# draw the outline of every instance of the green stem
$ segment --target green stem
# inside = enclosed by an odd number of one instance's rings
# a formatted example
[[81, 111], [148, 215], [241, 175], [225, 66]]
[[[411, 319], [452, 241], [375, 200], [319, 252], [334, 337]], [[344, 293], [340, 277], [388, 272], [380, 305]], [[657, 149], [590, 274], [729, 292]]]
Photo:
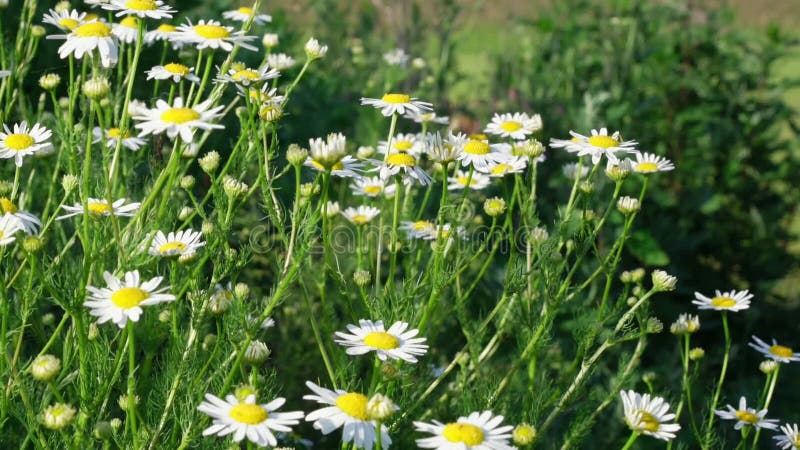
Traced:
[[708, 422], [705, 439], [705, 443], [709, 444], [713, 431], [713, 425], [715, 417], [716, 417], [715, 412], [719, 399], [721, 391], [726, 375], [728, 364], [731, 344], [731, 340], [727, 317], [727, 311], [722, 311], [722, 320], [725, 338], [725, 346], [722, 366], [719, 378], [710, 407], [709, 417]]
[[629, 438], [626, 442], [622, 448], [622, 450], [627, 450], [631, 448], [633, 444], [639, 436], [639, 434], [637, 431], [633, 431]]

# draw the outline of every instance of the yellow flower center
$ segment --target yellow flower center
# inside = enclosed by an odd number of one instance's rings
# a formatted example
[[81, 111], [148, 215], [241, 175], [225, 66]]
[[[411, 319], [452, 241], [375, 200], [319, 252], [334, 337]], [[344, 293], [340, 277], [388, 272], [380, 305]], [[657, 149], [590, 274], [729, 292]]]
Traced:
[[413, 142], [405, 140], [400, 140], [395, 142], [394, 147], [396, 149], [400, 151], [407, 151], [413, 147]]
[[4, 235], [4, 233], [1, 229], [0, 231], [0, 239], [2, 239]]
[[242, 14], [250, 15], [250, 16], [254, 15], [254, 11], [252, 8], [248, 7], [241, 7], [237, 9], [238, 12]]
[[120, 21], [120, 25], [125, 27], [138, 29], [139, 24], [139, 20], [134, 16], [128, 16]]
[[736, 300], [732, 298], [723, 296], [721, 297], [714, 297], [711, 301], [711, 305], [716, 307], [723, 308], [731, 308], [737, 304]]
[[[330, 169], [330, 170], [335, 171], [343, 170], [345, 165], [341, 162], [336, 162]], [[311, 163], [314, 167], [322, 171], [324, 171], [328, 169], [322, 164], [312, 159]]]
[[478, 133], [474, 134], [472, 134], [468, 136], [469, 140], [486, 141], [488, 140], [488, 136], [484, 134]]
[[124, 287], [111, 294], [111, 302], [116, 306], [125, 309], [136, 307], [150, 296], [147, 292], [137, 287]]
[[63, 18], [58, 21], [58, 22], [61, 26], [67, 29], [72, 30], [81, 23], [77, 20], [72, 18]]
[[111, 28], [105, 24], [101, 22], [89, 22], [91, 23], [86, 23], [76, 28], [74, 31], [75, 34], [80, 37], [94, 37], [103, 38], [111, 36]]
[[636, 166], [636, 170], [640, 172], [652, 172], [657, 171], [658, 167], [659, 166], [655, 163], [651, 162], [641, 162], [643, 163], [638, 163]]
[[757, 415], [748, 411], [737, 411], [736, 414], [737, 418], [741, 421], [750, 424], [755, 424], [759, 422], [759, 419]]
[[450, 423], [445, 426], [442, 433], [446, 440], [453, 443], [462, 443], [468, 446], [480, 445], [484, 440], [484, 434], [481, 428], [474, 425], [463, 423]]
[[193, 28], [196, 33], [200, 36], [207, 39], [220, 39], [225, 38], [230, 36], [230, 33], [227, 28], [217, 25], [195, 25]]
[[520, 130], [523, 126], [520, 122], [514, 121], [506, 121], [501, 124], [499, 127], [508, 132], [514, 132]]
[[256, 425], [266, 420], [269, 416], [266, 410], [260, 406], [255, 404], [248, 404], [242, 403], [236, 405], [231, 408], [229, 415], [232, 419], [240, 423], [251, 425]]
[[190, 72], [190, 68], [182, 64], [176, 63], [169, 63], [164, 65], [164, 69], [171, 73], [182, 76], [187, 76]]
[[387, 155], [386, 162], [395, 166], [412, 167], [416, 166], [416, 159], [412, 156], [406, 153], [393, 153], [395, 154]]
[[[774, 345], [769, 348], [770, 353], [779, 357], [784, 358], [790, 358], [794, 355], [793, 350], [789, 347], [784, 346], [780, 345]], [[2, 201], [0, 198], [0, 202]]]
[[588, 142], [591, 145], [596, 147], [605, 148], [616, 147], [619, 143], [617, 140], [609, 136], [597, 135], [599, 136], [593, 136], [589, 137]]
[[238, 81], [249, 80], [256, 80], [260, 77], [259, 73], [253, 70], [249, 69], [243, 69], [238, 71], [231, 76], [234, 80]]
[[59, 404], [54, 405], [49, 411], [49, 413], [52, 417], [57, 419], [58, 418], [69, 410], [66, 406], [67, 405]]
[[5, 214], [9, 213], [12, 214], [17, 213], [18, 209], [15, 204], [5, 197], [0, 197], [0, 213]]
[[469, 180], [468, 176], [461, 175], [456, 178], [456, 182], [461, 185], [466, 186], [469, 182], [470, 186], [472, 186], [474, 182], [474, 180]]
[[500, 163], [491, 170], [492, 174], [498, 175], [508, 173], [511, 169], [512, 171], [513, 167], [509, 165], [504, 163]]
[[660, 426], [660, 423], [656, 417], [649, 413], [645, 411], [640, 410], [641, 417], [638, 425], [640, 429], [651, 432], [657, 432]]
[[364, 341], [365, 345], [383, 350], [391, 350], [399, 347], [399, 340], [393, 335], [385, 332], [375, 331], [376, 332], [371, 332], [364, 337]]
[[364, 421], [368, 419], [367, 410], [367, 405], [368, 401], [367, 397], [359, 393], [346, 393], [338, 397], [335, 402], [336, 406], [346, 414], [356, 419]]
[[29, 148], [34, 145], [35, 141], [30, 135], [26, 134], [9, 134], [5, 140], [5, 146], [12, 150], [19, 151], [25, 150]]
[[368, 186], [364, 187], [364, 192], [370, 195], [376, 195], [381, 194], [382, 190], [381, 186], [375, 185], [371, 185], [373, 186]]
[[411, 100], [410, 96], [405, 94], [391, 93], [387, 93], [382, 97], [382, 101], [393, 104], [402, 104], [409, 103]]
[[158, 9], [156, 2], [151, 0], [129, 0], [125, 3], [125, 7], [131, 10], [144, 11], [150, 11]]
[[162, 113], [161, 118], [162, 121], [170, 123], [181, 124], [195, 120], [199, 119], [201, 116], [199, 113], [190, 108], [170, 108]]
[[178, 241], [172, 241], [174, 242], [169, 242], [159, 247], [159, 253], [162, 254], [168, 253], [177, 250], [182, 253], [186, 248], [186, 244], [182, 242]]
[[423, 231], [425, 230], [433, 227], [432, 223], [428, 221], [418, 221], [413, 224], [413, 229], [416, 231]]
[[[107, 136], [111, 138], [115, 138], [115, 139], [120, 137], [120, 129], [118, 128], [112, 128], [107, 131]], [[131, 137], [131, 133], [130, 132], [126, 132], [123, 138], [123, 139], [127, 139]]]
[[176, 27], [172, 25], [168, 24], [162, 24], [157, 27], [157, 31], [164, 32], [173, 32], [177, 31]]
[[488, 143], [477, 140], [470, 140], [464, 147], [463, 151], [466, 153], [478, 155], [484, 155], [490, 153], [491, 149]]
[[352, 217], [352, 222], [357, 225], [361, 225], [365, 224], [369, 222], [369, 219], [366, 215], [362, 214], [357, 214]]
[[87, 210], [88, 209], [89, 213], [96, 215], [104, 215], [112, 213], [112, 208], [109, 204], [97, 202], [89, 202]]
[[490, 200], [488, 203], [488, 209], [499, 209], [504, 207], [505, 206], [503, 201], [495, 199], [496, 200]]

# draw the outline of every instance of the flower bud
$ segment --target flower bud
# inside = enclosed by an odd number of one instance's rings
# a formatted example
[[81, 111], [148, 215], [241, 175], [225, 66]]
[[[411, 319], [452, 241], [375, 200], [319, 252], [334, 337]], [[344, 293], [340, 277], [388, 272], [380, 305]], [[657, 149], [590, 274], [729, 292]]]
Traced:
[[113, 418], [113, 419], [109, 421], [109, 423], [115, 432], [121, 427], [122, 423], [121, 419], [117, 418]]
[[333, 202], [329, 201], [326, 206], [324, 210], [325, 215], [326, 214], [327, 218], [333, 218], [337, 216], [340, 212], [340, 207], [338, 202]]
[[485, 213], [491, 217], [496, 217], [502, 215], [506, 210], [506, 204], [505, 200], [499, 197], [493, 197], [485, 201], [483, 206]]
[[353, 278], [355, 283], [360, 287], [365, 287], [370, 283], [371, 279], [371, 273], [367, 270], [358, 270], [354, 272]]
[[131, 405], [131, 400], [132, 398], [134, 408], [140, 403], [140, 399], [138, 395], [134, 395], [133, 397], [130, 397], [126, 394], [121, 394], [118, 399], [118, 405], [122, 411], [127, 411]]
[[691, 334], [694, 333], [700, 329], [700, 324], [699, 317], [695, 315], [685, 314], [680, 314], [677, 320], [670, 326], [670, 330], [672, 334], [679, 335]]
[[214, 223], [209, 221], [204, 221], [201, 226], [201, 232], [204, 236], [208, 236], [214, 233], [215, 229], [216, 228]]
[[698, 347], [690, 350], [689, 355], [689, 359], [693, 361], [697, 361], [703, 359], [705, 355], [705, 352], [703, 348]]
[[640, 210], [640, 204], [638, 199], [627, 196], [623, 196], [618, 199], [617, 204], [617, 208], [622, 214], [627, 215], [631, 214]]
[[531, 444], [536, 437], [537, 433], [536, 428], [526, 423], [523, 423], [514, 428], [512, 435], [512, 439], [515, 445], [522, 446]]
[[57, 88], [60, 83], [61, 79], [59, 75], [54, 73], [49, 73], [39, 78], [39, 84], [41, 88], [47, 91], [53, 90]]
[[644, 268], [637, 268], [632, 271], [631, 272], [631, 279], [632, 283], [639, 283], [643, 281], [645, 274], [646, 276], [646, 272]]
[[54, 10], [57, 12], [68, 12], [71, 8], [70, 2], [68, 1], [60, 1], [54, 6]]
[[44, 37], [47, 33], [46, 29], [43, 26], [39, 25], [32, 25], [31, 28], [31, 35], [35, 38], [40, 38]]
[[259, 111], [259, 117], [263, 120], [268, 122], [272, 122], [276, 121], [281, 117], [283, 113], [283, 109], [279, 104], [273, 103], [269, 103], [262, 106]]
[[761, 362], [759, 366], [759, 370], [763, 373], [768, 375], [776, 371], [778, 368], [779, 363], [777, 361], [769, 359], [771, 360], [765, 360]]
[[190, 175], [186, 175], [181, 178], [180, 183], [181, 188], [185, 190], [191, 190], [194, 186], [196, 181], [194, 176]]
[[180, 209], [178, 216], [179, 220], [184, 221], [188, 219], [194, 211], [194, 209], [190, 207], [186, 206]]
[[362, 159], [366, 159], [370, 158], [375, 154], [376, 150], [374, 147], [370, 146], [359, 146], [356, 154], [357, 158]]
[[54, 324], [55, 320], [55, 315], [52, 313], [47, 313], [42, 316], [41, 321], [42, 325], [45, 326], [50, 326]]
[[615, 182], [619, 182], [624, 180], [630, 173], [630, 168], [629, 164], [622, 162], [619, 164], [614, 164], [609, 161], [606, 167], [605, 172], [606, 176], [611, 180]]
[[215, 334], [208, 334], [204, 336], [201, 346], [202, 344], [202, 349], [206, 351], [210, 351], [215, 347], [217, 340], [217, 335]]
[[71, 423], [74, 419], [76, 411], [70, 404], [59, 403], [55, 403], [44, 410], [42, 414], [42, 421], [45, 427], [51, 430], [62, 430]]
[[277, 46], [279, 42], [279, 35], [272, 33], [267, 33], [262, 36], [262, 44], [266, 49], [271, 49]]
[[88, 340], [92, 341], [96, 339], [99, 335], [99, 329], [96, 323], [91, 323], [88, 328], [87, 335]]
[[654, 270], [651, 275], [653, 285], [653, 289], [657, 291], [657, 292], [672, 291], [676, 288], [677, 278], [668, 274], [667, 272], [660, 270]]
[[241, 402], [245, 401], [249, 396], [253, 395], [257, 397], [258, 393], [257, 388], [249, 384], [242, 384], [235, 387], [234, 392], [234, 397]]
[[30, 253], [35, 253], [39, 251], [43, 248], [44, 244], [43, 238], [39, 236], [35, 236], [31, 235], [25, 237], [22, 243], [24, 250]]
[[198, 161], [203, 171], [209, 174], [215, 172], [219, 165], [220, 159], [220, 155], [216, 151], [212, 151], [207, 153], [201, 158]]
[[109, 94], [110, 86], [107, 78], [103, 77], [94, 77], [84, 82], [82, 89], [83, 94], [91, 100], [100, 100]]
[[30, 367], [31, 374], [34, 379], [41, 381], [49, 381], [56, 377], [60, 371], [61, 367], [61, 362], [59, 358], [49, 354], [45, 354], [35, 358]]
[[252, 365], [260, 365], [266, 362], [271, 352], [265, 343], [259, 340], [253, 340], [249, 345], [245, 351], [244, 357], [244, 361]]
[[110, 423], [106, 421], [98, 421], [95, 425], [93, 429], [93, 435], [96, 439], [105, 441], [110, 440], [113, 436], [114, 431]]
[[391, 417], [398, 408], [389, 398], [381, 394], [377, 393], [370, 398], [367, 404], [367, 415], [370, 419], [382, 421]]
[[229, 175], [225, 175], [223, 179], [223, 190], [229, 197], [233, 198], [238, 197], [244, 195], [248, 191], [249, 187], [246, 183], [235, 179]]
[[164, 323], [169, 323], [171, 319], [171, 311], [167, 309], [164, 309], [159, 313], [157, 317], [159, 322]]
[[295, 166], [299, 166], [303, 164], [306, 160], [308, 156], [308, 151], [302, 148], [296, 144], [291, 144], [287, 150], [286, 156], [287, 160], [291, 165]]
[[318, 194], [320, 189], [318, 184], [312, 183], [303, 183], [300, 187], [300, 196], [307, 198], [312, 196]]
[[79, 179], [75, 175], [71, 174], [65, 174], [62, 178], [62, 187], [66, 193], [71, 192], [77, 188], [79, 183]]
[[328, 46], [320, 44], [317, 39], [312, 37], [306, 42], [305, 47], [305, 52], [308, 58], [312, 60], [318, 59], [324, 57], [328, 51]]
[[549, 239], [549, 233], [545, 228], [541, 227], [536, 227], [531, 230], [528, 237], [529, 242], [535, 245], [541, 245]]
[[658, 319], [654, 317], [651, 317], [647, 319], [645, 326], [645, 332], [651, 334], [657, 334], [663, 331], [663, 323]]

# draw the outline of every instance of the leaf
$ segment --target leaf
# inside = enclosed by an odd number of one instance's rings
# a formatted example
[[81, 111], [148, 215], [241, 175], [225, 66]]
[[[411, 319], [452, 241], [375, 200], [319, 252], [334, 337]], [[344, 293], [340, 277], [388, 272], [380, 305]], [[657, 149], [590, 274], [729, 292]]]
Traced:
[[668, 255], [662, 248], [656, 239], [646, 230], [640, 230], [633, 233], [629, 238], [627, 244], [628, 250], [636, 257], [642, 261], [645, 265], [652, 266], [665, 266], [669, 264], [670, 260]]

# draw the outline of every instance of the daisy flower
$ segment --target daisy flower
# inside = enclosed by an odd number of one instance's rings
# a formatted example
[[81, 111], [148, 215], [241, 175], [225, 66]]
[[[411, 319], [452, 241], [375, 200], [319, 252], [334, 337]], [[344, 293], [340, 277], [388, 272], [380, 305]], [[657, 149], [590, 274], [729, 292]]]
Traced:
[[435, 420], [431, 423], [419, 422], [415, 421], [414, 425], [417, 431], [434, 435], [433, 437], [424, 438], [415, 440], [419, 448], [426, 448], [442, 450], [513, 450], [517, 447], [510, 446], [511, 433], [513, 426], [508, 425], [500, 426], [504, 418], [500, 415], [494, 416], [490, 410], [482, 412], [474, 412], [465, 417], [460, 417], [454, 422], [446, 424]]
[[155, 66], [146, 72], [147, 76], [147, 80], [155, 79], [162, 80], [172, 79], [173, 82], [177, 83], [185, 79], [194, 82], [199, 82], [200, 80], [193, 72], [194, 69], [179, 63], [167, 63], [169, 64]]
[[[105, 139], [106, 145], [109, 148], [116, 148], [120, 135], [120, 130], [117, 128], [112, 128], [105, 131], [99, 127], [93, 128], [94, 143], [98, 143]], [[130, 132], [126, 132], [122, 140], [122, 145], [127, 148], [133, 151], [137, 151], [147, 143], [144, 140], [140, 138], [132, 136]]]
[[419, 112], [410, 110], [405, 113], [404, 117], [413, 121], [420, 124], [428, 123], [432, 123], [436, 124], [445, 125], [449, 124], [450, 119], [449, 116], [438, 116], [434, 111], [426, 112]]
[[279, 71], [275, 69], [271, 69], [268, 64], [258, 69], [253, 69], [245, 67], [239, 68], [230, 68], [226, 74], [220, 74], [216, 80], [218, 82], [239, 84], [243, 86], [249, 86], [252, 84], [257, 84], [272, 79], [278, 78], [280, 75]]
[[537, 114], [530, 116], [526, 113], [512, 113], [499, 114], [495, 113], [491, 121], [484, 130], [487, 133], [502, 137], [507, 137], [517, 140], [522, 140], [527, 138], [527, 136], [543, 128], [541, 116]]
[[232, 51], [234, 45], [238, 45], [243, 48], [254, 51], [258, 50], [253, 46], [246, 43], [256, 37], [251, 36], [246, 36], [243, 31], [234, 31], [233, 27], [221, 25], [219, 22], [211, 20], [207, 21], [201, 20], [195, 25], [190, 21], [177, 27], [178, 33], [175, 40], [194, 45], [199, 50], [207, 48], [216, 49], [220, 48], [228, 52]]
[[402, 221], [399, 226], [398, 229], [407, 233], [412, 238], [418, 238], [425, 239], [435, 233], [436, 226], [433, 222], [425, 220], [418, 221]]
[[429, 347], [423, 344], [427, 338], [416, 338], [420, 330], [414, 329], [408, 330], [409, 324], [404, 322], [397, 321], [386, 331], [383, 321], [360, 320], [358, 326], [352, 325], [347, 325], [348, 333], [337, 331], [335, 342], [347, 348], [347, 355], [362, 355], [374, 350], [381, 361], [389, 359], [405, 361], [411, 363], [417, 363], [416, 356], [424, 355]]
[[716, 410], [715, 414], [721, 418], [727, 420], [736, 420], [737, 422], [734, 427], [735, 430], [739, 430], [746, 426], [752, 426], [756, 428], [773, 430], [778, 429], [777, 420], [773, 419], [764, 419], [768, 411], [765, 409], [758, 411], [752, 408], [748, 408], [745, 397], [740, 397], [738, 410], [730, 405], [726, 405], [727, 410]]
[[460, 237], [464, 236], [465, 230], [463, 226], [459, 226], [453, 229], [452, 225], [446, 223], [441, 226], [434, 226], [427, 235], [421, 236], [425, 240], [437, 241], [441, 238], [443, 240], [451, 240], [455, 237]]
[[490, 178], [482, 173], [474, 171], [470, 179], [469, 173], [461, 170], [457, 170], [453, 177], [448, 177], [449, 184], [448, 189], [452, 191], [465, 189], [469, 185], [469, 190], [481, 190], [490, 185]]
[[377, 165], [372, 171], [378, 171], [381, 179], [386, 180], [396, 175], [401, 174], [408, 177], [403, 180], [408, 183], [410, 177], [424, 185], [430, 184], [431, 180], [430, 176], [421, 168], [417, 165], [419, 161], [413, 155], [401, 152], [390, 154], [382, 161], [372, 161]]
[[304, 415], [303, 411], [283, 412], [276, 411], [286, 402], [284, 398], [279, 397], [266, 404], [257, 404], [255, 394], [248, 395], [241, 403], [234, 395], [227, 395], [224, 400], [206, 392], [204, 401], [198, 406], [197, 410], [213, 418], [212, 425], [205, 429], [202, 434], [206, 436], [214, 435], [221, 436], [232, 434], [234, 442], [239, 442], [246, 438], [250, 441], [260, 446], [277, 446], [277, 440], [273, 432], [292, 432], [290, 426], [299, 424]]
[[376, 197], [382, 194], [386, 196], [393, 196], [396, 190], [396, 185], [393, 184], [387, 185], [385, 183], [381, 178], [376, 176], [376, 177], [356, 177], [351, 185], [354, 195], [362, 195], [370, 197]]
[[159, 20], [172, 18], [172, 13], [178, 12], [163, 4], [165, 3], [160, 0], [110, 0], [110, 2], [102, 5], [103, 10], [117, 11], [116, 16], [120, 17], [124, 15], [134, 15], [140, 18], [150, 18]]
[[8, 125], [3, 124], [4, 132], [0, 130], [0, 159], [7, 159], [14, 158], [16, 167], [21, 167], [23, 163], [23, 157], [42, 152], [49, 152], [52, 148], [52, 144], [47, 142], [52, 135], [52, 132], [38, 123], [29, 128], [27, 122], [23, 122], [15, 124], [9, 129]]
[[172, 107], [165, 100], [157, 99], [155, 109], [148, 109], [146, 113], [132, 118], [141, 122], [134, 126], [142, 130], [140, 136], [166, 133], [172, 139], [179, 135], [184, 142], [188, 143], [192, 141], [194, 130], [199, 128], [204, 130], [223, 129], [223, 125], [210, 123], [211, 120], [221, 117], [220, 111], [224, 109], [224, 105], [215, 107], [211, 106], [213, 100], [209, 99], [192, 107], [185, 106], [182, 97], [176, 97]]
[[168, 24], [161, 24], [156, 29], [146, 32], [144, 36], [144, 41], [148, 46], [158, 41], [166, 41], [171, 42], [173, 49], [180, 49], [184, 44], [175, 40], [177, 33], [177, 29], [174, 25]]
[[675, 414], [668, 414], [669, 406], [662, 397], [655, 397], [651, 398], [649, 394], [640, 394], [630, 390], [628, 391], [619, 391], [623, 404], [625, 420], [630, 429], [661, 440], [668, 441], [676, 437], [675, 433], [681, 429], [680, 425], [673, 423], [667, 423], [675, 419]]
[[356, 207], [349, 207], [340, 213], [350, 222], [355, 225], [365, 225], [374, 219], [380, 213], [380, 209], [373, 207], [363, 205]]
[[361, 97], [361, 105], [372, 106], [377, 109], [380, 109], [382, 114], [387, 117], [397, 114], [403, 115], [407, 112], [421, 113], [432, 110], [432, 104], [427, 102], [423, 102], [406, 94], [398, 93], [387, 93], [380, 99]]
[[698, 305], [698, 309], [704, 310], [709, 309], [720, 311], [730, 311], [737, 312], [743, 310], [748, 309], [750, 305], [750, 300], [754, 297], [748, 290], [740, 291], [733, 291], [721, 292], [716, 289], [714, 297], [710, 298], [703, 295], [695, 291], [695, 300], [692, 301], [693, 304]]
[[[422, 142], [417, 135], [398, 133], [392, 138], [392, 149], [388, 153], [392, 153], [403, 152], [408, 153], [417, 157], [421, 154], [424, 147]], [[383, 155], [387, 154], [387, 145], [387, 141], [380, 141], [377, 147], [377, 151]]]
[[460, 152], [458, 159], [465, 168], [472, 164], [477, 170], [488, 171], [491, 165], [503, 162], [509, 159], [507, 144], [489, 144], [488, 140], [471, 138], [461, 145]]
[[675, 166], [671, 161], [663, 157], [649, 153], [636, 153], [636, 161], [630, 160], [629, 165], [631, 170], [639, 173], [648, 174], [656, 172], [662, 172], [674, 170]]
[[598, 131], [592, 128], [591, 136], [585, 136], [573, 131], [569, 132], [573, 136], [575, 145], [567, 145], [563, 147], [568, 151], [577, 153], [578, 156], [590, 155], [594, 165], [598, 164], [603, 156], [614, 163], [619, 162], [615, 152], [636, 153], [637, 141], [624, 141], [620, 135], [619, 131], [615, 131], [612, 135], [608, 135], [608, 129], [602, 128]]
[[502, 177], [509, 174], [521, 173], [527, 168], [528, 158], [511, 156], [504, 161], [492, 163], [482, 171], [490, 176], [488, 177]]
[[[365, 165], [350, 155], [346, 155], [340, 160], [332, 165], [330, 169], [331, 175], [344, 178], [355, 177], [359, 177], [364, 166]], [[304, 165], [318, 171], [323, 172], [327, 170], [324, 165], [316, 160], [311, 156], [309, 156], [304, 163]]]
[[277, 89], [272, 87], [268, 84], [264, 84], [259, 89], [251, 86], [247, 87], [239, 84], [235, 84], [239, 95], [243, 97], [248, 97], [253, 102], [262, 105], [279, 105], [283, 103], [285, 96], [277, 95]]
[[176, 300], [175, 295], [164, 293], [170, 286], [159, 288], [163, 277], [157, 277], [145, 282], [141, 282], [139, 272], [135, 270], [124, 274], [124, 281], [117, 278], [107, 271], [102, 275], [108, 287], [98, 288], [88, 285], [89, 299], [83, 305], [91, 309], [90, 315], [98, 317], [97, 323], [101, 324], [112, 320], [120, 328], [125, 327], [127, 321], [137, 322], [143, 311], [142, 307]]
[[794, 449], [800, 449], [800, 430], [797, 424], [786, 424], [780, 427], [780, 431], [784, 434], [772, 438], [777, 441], [775, 444], [785, 450]]
[[169, 232], [166, 236], [160, 229], [152, 239], [148, 252], [150, 255], [164, 257], [189, 255], [193, 255], [197, 250], [206, 244], [201, 240], [202, 234], [189, 229], [176, 232]]
[[38, 232], [38, 228], [42, 226], [40, 219], [34, 215], [26, 211], [22, 211], [9, 199], [5, 197], [0, 197], [0, 213], [4, 216], [10, 216], [17, 220], [18, 228], [28, 234], [34, 234]]
[[451, 132], [444, 140], [439, 132], [431, 134], [429, 133], [425, 138], [425, 151], [429, 158], [441, 164], [447, 164], [459, 159], [463, 148], [468, 140], [467, 136], [462, 133], [455, 135]]
[[48, 36], [48, 39], [58, 39], [65, 38], [66, 42], [59, 47], [59, 55], [61, 59], [65, 59], [72, 53], [76, 59], [80, 59], [86, 54], [88, 54], [95, 50], [99, 53], [102, 65], [107, 68], [116, 64], [118, 57], [118, 48], [116, 40], [110, 26], [98, 20], [92, 20], [81, 24], [72, 29], [70, 33], [66, 35], [58, 35]]
[[0, 246], [5, 246], [15, 241], [15, 235], [17, 231], [20, 231], [20, 225], [18, 220], [11, 214], [3, 214], [0, 218]]
[[222, 16], [227, 19], [244, 23], [253, 18], [253, 22], [262, 25], [272, 21], [272, 17], [267, 14], [256, 14], [252, 7], [240, 7], [237, 9], [223, 12]]
[[[306, 386], [312, 390], [313, 394], [303, 396], [307, 400], [312, 400], [327, 406], [307, 414], [305, 420], [314, 423], [313, 427], [326, 435], [341, 427], [342, 431], [342, 442], [353, 442], [356, 447], [371, 450], [376, 440], [376, 422], [369, 417], [367, 410], [368, 399], [364, 394], [353, 392], [348, 392], [338, 389], [334, 391], [321, 387], [307, 380]], [[381, 425], [381, 438], [382, 444], [386, 449], [391, 445], [391, 439], [385, 426]]]
[[[106, 199], [87, 198], [89, 215], [93, 218], [106, 217], [113, 215], [120, 217], [132, 217], [139, 208], [142, 203], [136, 202], [126, 204], [127, 199], [123, 198], [114, 201], [110, 206]], [[62, 205], [62, 208], [69, 213], [62, 216], [57, 217], [56, 220], [60, 220], [84, 214], [84, 206], [77, 202], [74, 206]]]
[[272, 67], [280, 71], [284, 71], [291, 68], [296, 64], [296, 60], [292, 57], [283, 53], [272, 53], [267, 56], [267, 64]]
[[134, 16], [129, 16], [124, 18], [118, 23], [112, 23], [112, 34], [118, 38], [122, 42], [129, 44], [135, 43], [138, 39], [139, 26], [140, 20]]
[[800, 361], [800, 353], [795, 353], [792, 348], [778, 344], [776, 340], [772, 338], [772, 345], [767, 344], [767, 343], [755, 336], [751, 336], [754, 342], [749, 343], [748, 345], [761, 353], [768, 358], [783, 363], [788, 363], [794, 361], [796, 362]]
[[51, 8], [47, 14], [46, 12], [43, 18], [43, 23], [51, 24], [63, 31], [70, 32], [83, 22], [87, 14], [76, 10], [66, 10], [56, 11]]

